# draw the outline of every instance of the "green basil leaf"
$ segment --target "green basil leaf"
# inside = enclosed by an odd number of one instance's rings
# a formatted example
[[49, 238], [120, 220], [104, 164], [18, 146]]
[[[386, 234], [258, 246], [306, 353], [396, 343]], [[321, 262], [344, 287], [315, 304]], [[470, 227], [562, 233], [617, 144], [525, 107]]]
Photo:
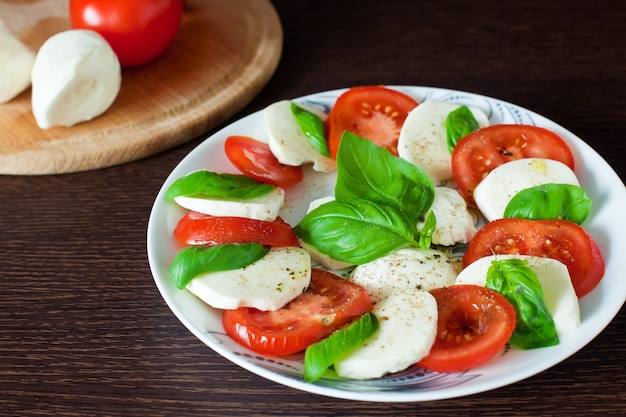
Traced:
[[256, 181], [244, 175], [228, 174], [224, 173], [220, 174], [208, 171], [196, 171], [176, 180], [168, 189], [165, 196], [165, 200], [172, 200], [176, 197], [182, 196], [199, 198], [212, 199], [246, 200], [261, 197], [271, 192], [276, 186]]
[[324, 122], [318, 115], [303, 108], [292, 102], [291, 105], [291, 110], [300, 128], [308, 140], [313, 146], [317, 152], [326, 157], [330, 157]]
[[245, 243], [241, 244], [227, 244], [209, 247], [207, 246], [195, 246], [187, 247], [178, 252], [173, 261], [169, 269], [169, 274], [178, 289], [184, 289], [191, 280], [201, 274], [205, 273], [238, 269], [249, 265], [257, 261], [266, 255], [270, 248], [256, 243]]
[[425, 250], [429, 250], [431, 246], [432, 240], [432, 236], [436, 229], [436, 218], [434, 213], [431, 209], [426, 217], [423, 225], [419, 232], [419, 239], [418, 243], [420, 248]]
[[434, 187], [429, 177], [419, 168], [405, 160], [397, 157], [370, 141], [359, 137], [349, 132], [343, 133], [337, 157], [337, 180], [335, 188], [335, 199], [342, 201], [349, 201], [356, 198], [366, 199], [395, 207], [406, 212], [410, 219], [416, 224], [426, 213], [431, 206], [434, 199]]
[[334, 200], [321, 205], [310, 212], [298, 223], [294, 229], [299, 238], [336, 260], [358, 264], [366, 263], [408, 244], [419, 246], [415, 239], [417, 235], [416, 224], [410, 221], [404, 212], [390, 206], [363, 199], [355, 199], [351, 201], [340, 201]]
[[451, 153], [460, 139], [479, 128], [479, 124], [468, 107], [464, 105], [449, 113], [445, 121], [446, 134], [448, 149]]
[[516, 312], [516, 327], [509, 341], [512, 345], [521, 349], [530, 349], [558, 345], [559, 341], [553, 319], [545, 303], [543, 291], [534, 271], [527, 265], [527, 261], [520, 259], [508, 259], [506, 260], [494, 260], [488, 270], [486, 287], [503, 295], [513, 306]]
[[318, 380], [329, 367], [339, 359], [342, 355], [359, 346], [370, 338], [379, 329], [379, 323], [377, 317], [370, 312], [365, 314], [348, 326], [333, 333], [328, 337], [307, 347], [305, 351], [304, 364], [304, 379], [310, 382]]
[[567, 184], [561, 184], [549, 183], [525, 189], [517, 193], [509, 202], [504, 212], [504, 217], [509, 218], [522, 218], [531, 220], [550, 219], [562, 219], [571, 221], [578, 224], [582, 224], [589, 215], [592, 203], [591, 199], [583, 187]]

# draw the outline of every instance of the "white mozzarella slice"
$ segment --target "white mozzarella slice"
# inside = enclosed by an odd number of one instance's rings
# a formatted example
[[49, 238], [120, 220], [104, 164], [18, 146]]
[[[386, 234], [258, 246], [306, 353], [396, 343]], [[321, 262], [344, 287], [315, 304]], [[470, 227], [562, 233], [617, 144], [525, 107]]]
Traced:
[[561, 335], [578, 327], [581, 322], [579, 302], [575, 292], [566, 266], [557, 260], [549, 258], [519, 255], [494, 255], [479, 259], [462, 270], [457, 277], [456, 284], [471, 284], [485, 286], [487, 272], [493, 260], [518, 259], [524, 259], [528, 261], [528, 265], [535, 273], [543, 291], [546, 305], [552, 316], [556, 327], [557, 334]]
[[[401, 129], [398, 142], [398, 155], [402, 158], [421, 168], [431, 179], [435, 184], [452, 179], [451, 155], [448, 149], [445, 122], [449, 113], [462, 106], [457, 104], [432, 100], [427, 100], [420, 104], [409, 113]], [[481, 128], [489, 125], [488, 117], [479, 109], [468, 107]]]
[[473, 196], [477, 206], [486, 219], [490, 221], [501, 218], [510, 200], [519, 192], [525, 189], [549, 183], [580, 185], [575, 173], [567, 165], [555, 160], [540, 158], [524, 158], [518, 160], [514, 160], [501, 165], [492, 170], [486, 177], [481, 180], [474, 190]]
[[[264, 109], [264, 116], [269, 138], [268, 144], [273, 154], [282, 164], [294, 166], [299, 166], [305, 164], [312, 163], [314, 171], [329, 172], [336, 169], [336, 164], [334, 159], [323, 155], [318, 152], [309, 141], [300, 127], [291, 109], [291, 102], [287, 100], [283, 100], [272, 104]], [[323, 120], [325, 116], [317, 113]], [[313, 109], [306, 109], [313, 112]]]
[[370, 296], [371, 300], [375, 303], [398, 291], [430, 290], [436, 288], [444, 287], [454, 284], [457, 274], [453, 265], [445, 253], [434, 249], [426, 250], [415, 248], [405, 248], [393, 252], [368, 263], [357, 266], [352, 272], [349, 279], [365, 288]]
[[324, 204], [335, 200], [334, 196], [325, 196], [327, 197], [322, 197], [314, 200], [309, 203], [309, 207], [308, 208], [307, 213], [310, 212], [315, 209]]
[[311, 258], [312, 262], [323, 266], [331, 270], [340, 270], [348, 268], [354, 265], [353, 264], [335, 259], [326, 254], [323, 253], [313, 246], [301, 240], [300, 241], [300, 246], [308, 252]]
[[[432, 243], [437, 245], [450, 246], [459, 243], [468, 243], [477, 231], [476, 224], [476, 218], [469, 210], [466, 202], [460, 194], [456, 190], [445, 187], [435, 187], [435, 191], [434, 200], [431, 207], [436, 219], [436, 228], [432, 236]], [[419, 223], [418, 229], [422, 229], [423, 223]]]
[[225, 200], [207, 199], [192, 197], [179, 196], [174, 198], [175, 202], [186, 209], [214, 216], [224, 216], [241, 217], [260, 220], [271, 221], [276, 219], [280, 210], [284, 205], [285, 197], [285, 193], [283, 189], [279, 187], [275, 187], [271, 192], [263, 196], [253, 199], [237, 201], [231, 200]]
[[311, 268], [310, 257], [306, 251], [297, 247], [285, 247], [281, 248], [273, 248], [260, 260], [243, 268], [234, 270], [206, 273], [192, 279], [185, 288], [212, 307], [222, 309], [235, 309], [241, 307], [250, 307], [265, 311], [271, 311], [279, 309], [302, 293], [309, 286], [311, 275]]
[[438, 313], [436, 300], [429, 292], [420, 290], [411, 291], [397, 291], [375, 305], [373, 311], [379, 321], [379, 330], [361, 346], [355, 349], [339, 359], [334, 365], [338, 375], [345, 378], [362, 379], [378, 378], [386, 374], [401, 371], [416, 363], [428, 355], [436, 337]]

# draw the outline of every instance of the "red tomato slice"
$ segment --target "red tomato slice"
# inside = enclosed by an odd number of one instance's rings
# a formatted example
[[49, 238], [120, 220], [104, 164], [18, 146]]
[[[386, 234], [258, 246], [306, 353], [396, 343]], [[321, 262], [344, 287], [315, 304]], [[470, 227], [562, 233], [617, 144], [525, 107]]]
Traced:
[[437, 301], [438, 313], [437, 336], [428, 356], [421, 360], [418, 365], [426, 369], [438, 372], [461, 372], [477, 366], [492, 358], [502, 349], [509, 339], [515, 328], [516, 320], [516, 314], [514, 308], [503, 296], [492, 290], [477, 285], [454, 285], [449, 287], [435, 289], [430, 291]]
[[479, 129], [462, 138], [455, 147], [452, 154], [452, 172], [462, 194], [470, 203], [474, 204], [472, 193], [475, 187], [490, 171], [506, 162], [518, 159], [533, 157], [551, 159], [559, 161], [574, 169], [574, 157], [568, 145], [561, 137], [546, 129], [529, 125], [498, 124]]
[[292, 166], [281, 164], [271, 151], [269, 145], [249, 137], [243, 136], [231, 136], [226, 139], [224, 147], [226, 155], [233, 165], [244, 174], [256, 180], [284, 187], [290, 185], [300, 182], [303, 178], [303, 171], [301, 166]]
[[238, 217], [213, 216], [191, 211], [180, 219], [174, 231], [174, 235], [181, 243], [189, 245], [217, 245], [221, 244], [254, 242], [273, 247], [299, 246], [299, 239], [289, 224], [278, 217], [274, 222]]
[[576, 293], [579, 298], [590, 292], [598, 283], [604, 274], [604, 261], [598, 246], [591, 236], [580, 226], [572, 222], [563, 220], [531, 220], [512, 218], [506, 218], [493, 221], [487, 224], [477, 232], [469, 244], [463, 259], [463, 265], [466, 266], [482, 257], [495, 254], [516, 254], [549, 257], [558, 260], [567, 266]]
[[276, 355], [286, 355], [303, 351], [307, 346], [324, 338], [373, 308], [371, 301], [365, 289], [353, 283], [324, 270], [313, 268], [310, 287], [305, 292], [277, 311], [262, 311], [251, 308], [243, 308], [223, 311], [223, 326], [229, 336], [242, 345], [258, 353]]
[[398, 91], [379, 86], [362, 86], [351, 88], [339, 96], [329, 113], [326, 124], [330, 152], [332, 157], [336, 157], [342, 134], [347, 130], [358, 136], [369, 140], [397, 155], [397, 143], [401, 128], [409, 112], [419, 104], [411, 97]]

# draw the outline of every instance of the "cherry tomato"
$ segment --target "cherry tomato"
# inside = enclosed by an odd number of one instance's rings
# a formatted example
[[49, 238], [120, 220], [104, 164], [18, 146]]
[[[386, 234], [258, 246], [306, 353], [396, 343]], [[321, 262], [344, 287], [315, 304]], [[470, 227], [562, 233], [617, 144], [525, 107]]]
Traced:
[[329, 113], [326, 124], [330, 152], [332, 157], [336, 157], [343, 132], [347, 130], [358, 136], [369, 140], [397, 155], [397, 143], [401, 128], [409, 112], [419, 104], [411, 97], [398, 91], [379, 86], [362, 86], [351, 88], [339, 96]]
[[91, 29], [101, 34], [109, 43], [117, 55], [121, 65], [127, 67], [142, 65], [156, 58], [171, 44], [179, 27], [182, 18], [183, 0], [70, 0], [69, 8], [71, 25], [74, 29]]
[[480, 365], [495, 356], [505, 345], [514, 331], [516, 322], [516, 314], [514, 308], [503, 296], [492, 290], [477, 285], [455, 285], [444, 288], [439, 288], [430, 291], [437, 301], [438, 315], [437, 333], [435, 341], [428, 356], [419, 362], [419, 366], [437, 372], [461, 372]]
[[462, 264], [466, 266], [482, 257], [495, 254], [516, 254], [549, 257], [558, 260], [567, 266], [573, 286], [579, 298], [590, 292], [598, 283], [604, 274], [604, 260], [596, 243], [590, 235], [580, 226], [572, 222], [564, 220], [530, 220], [514, 218], [507, 218], [493, 221], [487, 224], [477, 232], [467, 247]]
[[256, 180], [284, 187], [300, 182], [303, 178], [303, 171], [301, 166], [292, 166], [281, 164], [271, 151], [268, 144], [259, 141], [249, 137], [243, 136], [231, 136], [226, 139], [224, 147], [226, 155], [233, 165], [244, 174]]
[[324, 270], [313, 268], [310, 287], [302, 294], [282, 308], [275, 311], [262, 311], [251, 308], [243, 308], [223, 311], [223, 326], [229, 336], [242, 345], [262, 354], [285, 355], [300, 352], [310, 345], [324, 338], [373, 308], [371, 301], [365, 289], [353, 283]]
[[475, 204], [472, 196], [474, 188], [490, 171], [506, 162], [518, 159], [533, 157], [545, 158], [559, 161], [574, 169], [574, 157], [569, 147], [563, 139], [554, 133], [546, 129], [529, 125], [498, 124], [479, 129], [463, 137], [457, 144], [452, 153], [452, 172], [462, 194], [470, 203]]
[[289, 224], [280, 218], [273, 221], [267, 221], [236, 217], [213, 216], [191, 211], [180, 219], [174, 231], [174, 235], [181, 243], [189, 245], [217, 245], [221, 244], [254, 242], [273, 247], [299, 246], [299, 239]]

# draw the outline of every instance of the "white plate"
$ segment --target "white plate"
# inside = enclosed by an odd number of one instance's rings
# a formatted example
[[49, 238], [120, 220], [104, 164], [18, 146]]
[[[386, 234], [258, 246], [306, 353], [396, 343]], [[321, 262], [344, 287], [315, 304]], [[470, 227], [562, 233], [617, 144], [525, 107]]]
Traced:
[[[221, 322], [221, 311], [210, 308], [188, 292], [179, 290], [171, 283], [167, 270], [178, 249], [171, 232], [185, 211], [164, 200], [165, 191], [173, 181], [195, 170], [204, 169], [219, 172], [238, 173], [223, 153], [223, 143], [229, 135], [246, 135], [267, 141], [262, 112], [252, 114], [224, 128], [207, 139], [182, 160], [164, 183], [155, 201], [148, 224], [147, 245], [149, 262], [157, 286], [167, 304], [182, 323], [199, 339], [218, 353], [239, 366], [270, 380], [301, 390], [332, 397], [356, 400], [387, 402], [425, 401], [464, 396], [497, 388], [522, 380], [545, 370], [564, 360], [582, 348], [606, 327], [624, 304], [626, 293], [620, 262], [626, 242], [626, 222], [621, 221], [626, 203], [626, 191], [621, 180], [606, 162], [584, 142], [566, 129], [531, 111], [502, 101], [470, 93], [434, 88], [403, 86], [390, 86], [421, 101], [433, 99], [478, 107], [488, 115], [491, 123], [522, 123], [540, 126], [553, 130], [567, 141], [574, 153], [577, 175], [593, 201], [592, 213], [584, 225], [599, 245], [606, 263], [605, 277], [593, 291], [580, 300], [582, 323], [579, 328], [563, 336], [558, 346], [528, 351], [509, 349], [479, 368], [457, 374], [439, 374], [426, 372], [416, 367], [384, 378], [368, 381], [322, 379], [313, 384], [302, 380], [303, 356], [275, 357], [260, 355], [238, 345], [225, 334]], [[310, 200], [332, 193], [334, 176], [306, 170], [304, 182], [287, 191], [287, 207], [280, 215], [293, 225], [302, 217]], [[343, 89], [293, 99], [327, 112]]]

